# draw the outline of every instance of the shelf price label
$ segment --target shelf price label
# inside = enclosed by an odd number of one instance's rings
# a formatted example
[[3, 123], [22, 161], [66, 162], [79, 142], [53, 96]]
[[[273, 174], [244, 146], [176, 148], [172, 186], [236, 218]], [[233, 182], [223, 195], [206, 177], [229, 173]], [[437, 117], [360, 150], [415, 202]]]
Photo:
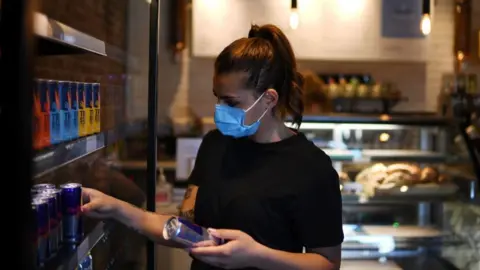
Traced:
[[97, 144], [97, 140], [96, 136], [91, 136], [86, 138], [86, 152], [88, 153], [94, 151], [98, 148]]

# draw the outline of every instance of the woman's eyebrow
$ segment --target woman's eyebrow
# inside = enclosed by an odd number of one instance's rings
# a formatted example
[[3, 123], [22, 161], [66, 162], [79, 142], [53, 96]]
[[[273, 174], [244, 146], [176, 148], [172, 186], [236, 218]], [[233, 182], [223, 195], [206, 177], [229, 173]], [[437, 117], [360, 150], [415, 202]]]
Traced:
[[217, 95], [218, 94], [214, 91], [216, 90], [212, 90], [214, 96], [220, 99], [234, 99], [239, 97], [235, 95], [219, 95], [221, 96]]

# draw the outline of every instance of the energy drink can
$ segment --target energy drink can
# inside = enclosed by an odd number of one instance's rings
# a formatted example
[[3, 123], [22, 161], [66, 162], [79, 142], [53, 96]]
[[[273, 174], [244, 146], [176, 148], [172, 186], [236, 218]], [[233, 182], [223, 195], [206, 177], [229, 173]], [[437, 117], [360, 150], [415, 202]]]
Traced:
[[34, 82], [33, 93], [32, 124], [33, 138], [33, 147], [36, 149], [40, 149], [42, 148], [41, 144], [41, 140], [42, 118], [43, 120], [40, 98], [40, 86], [39, 81], [41, 80], [35, 80]]
[[43, 190], [37, 194], [37, 198], [40, 198], [46, 200], [48, 204], [49, 220], [48, 250], [47, 256], [52, 257], [58, 252], [60, 244], [59, 237], [58, 222], [57, 215], [58, 209], [57, 198], [55, 194], [48, 193]]
[[79, 123], [78, 116], [78, 87], [79, 83], [77, 82], [71, 82], [70, 85], [70, 97], [71, 101], [70, 116], [70, 122], [71, 120], [70, 127], [70, 138], [73, 139], [77, 138], [79, 136], [78, 133], [78, 127]]
[[100, 85], [99, 83], [94, 83], [93, 86], [93, 97], [94, 117], [94, 125], [93, 132], [95, 133], [99, 133], [100, 131], [100, 126], [101, 122], [100, 111]]
[[91, 83], [85, 83], [85, 103], [86, 119], [86, 123], [87, 135], [92, 134], [94, 129], [94, 117], [93, 96], [93, 84]]
[[34, 84], [33, 105], [33, 114], [34, 142], [34, 146], [36, 149], [40, 149], [49, 145], [50, 145], [50, 102], [47, 81], [42, 79], [37, 79]]
[[78, 129], [79, 137], [85, 136], [87, 135], [86, 116], [86, 100], [85, 83], [77, 83], [78, 103]]
[[33, 185], [31, 189], [32, 191], [36, 191], [48, 189], [54, 189], [57, 187], [53, 184], [49, 183], [40, 183], [42, 184], [37, 184]]
[[58, 84], [60, 100], [60, 110], [59, 114], [60, 118], [60, 136], [62, 141], [66, 141], [71, 139], [70, 136], [70, 128], [71, 124], [70, 115], [71, 104], [70, 89], [70, 82], [64, 81], [59, 81]]
[[36, 250], [36, 257], [37, 265], [41, 267], [47, 259], [48, 245], [49, 223], [49, 216], [48, 203], [45, 199], [39, 198], [34, 198], [31, 203], [31, 207], [33, 215], [34, 225], [34, 243]]
[[78, 270], [93, 270], [93, 259], [90, 252], [87, 255], [79, 265], [78, 268]]
[[204, 241], [211, 240], [219, 245], [225, 242], [221, 239], [217, 238], [208, 233], [207, 229], [191, 222], [185, 219], [178, 217], [171, 217], [166, 223], [163, 230], [163, 237], [167, 240], [171, 240], [189, 247], [196, 243]]
[[78, 243], [82, 239], [83, 235], [83, 227], [81, 215], [82, 197], [82, 188], [81, 184], [77, 183], [68, 183], [60, 186], [62, 199], [63, 235], [64, 242], [73, 243]]
[[57, 210], [55, 218], [57, 223], [58, 237], [60, 246], [63, 241], [63, 228], [62, 207], [62, 193], [61, 189], [58, 189], [54, 187], [52, 188], [41, 189], [37, 191], [37, 194], [45, 193], [46, 194], [52, 194], [56, 196], [57, 208]]
[[62, 141], [61, 134], [60, 109], [61, 104], [60, 103], [59, 82], [52, 80], [47, 81], [48, 86], [48, 90], [50, 102], [50, 144], [56, 144]]

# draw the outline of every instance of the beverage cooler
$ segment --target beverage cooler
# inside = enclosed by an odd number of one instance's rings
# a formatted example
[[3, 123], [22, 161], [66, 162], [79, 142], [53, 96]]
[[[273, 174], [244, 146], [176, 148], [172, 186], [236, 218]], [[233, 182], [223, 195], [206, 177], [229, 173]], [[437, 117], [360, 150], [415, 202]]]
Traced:
[[[11, 249], [20, 255], [18, 259], [10, 258], [14, 269], [155, 269], [155, 246], [144, 237], [113, 221], [93, 219], [80, 215], [82, 202], [81, 187], [94, 188], [147, 210], [155, 211], [157, 78], [158, 44], [158, 18], [159, 4], [157, 0], [85, 0], [79, 1], [57, 0], [0, 1], [1, 53], [1, 77], [0, 120], [4, 145], [3, 171], [13, 175], [4, 194], [15, 198], [8, 201], [9, 231], [13, 238]], [[148, 137], [148, 151], [141, 157], [147, 164], [147, 178], [131, 179], [108, 164], [120, 158], [129, 138]]]

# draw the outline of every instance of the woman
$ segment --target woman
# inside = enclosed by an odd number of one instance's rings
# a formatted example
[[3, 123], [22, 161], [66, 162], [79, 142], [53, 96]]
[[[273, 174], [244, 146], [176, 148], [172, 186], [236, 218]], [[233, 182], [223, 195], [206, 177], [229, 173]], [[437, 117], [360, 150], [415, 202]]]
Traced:
[[[180, 215], [189, 218], [199, 225], [209, 228], [212, 234], [227, 241], [225, 245], [216, 246], [200, 245], [189, 249], [193, 259], [191, 270], [216, 269], [303, 269], [308, 270], [339, 269], [341, 254], [340, 246], [343, 240], [340, 191], [337, 172], [333, 169], [330, 158], [300, 133], [284, 126], [284, 115], [289, 114], [297, 125], [301, 124], [303, 107], [300, 77], [296, 69], [295, 57], [289, 42], [281, 30], [271, 24], [260, 27], [253, 25], [247, 38], [236, 40], [222, 51], [215, 61], [215, 72], [213, 80], [213, 93], [218, 99], [214, 117], [217, 128], [206, 135], [199, 150], [194, 168], [189, 179], [190, 183], [183, 202]], [[97, 191], [84, 188], [88, 203], [82, 207], [85, 214], [96, 217], [113, 218], [142, 233], [162, 245], [176, 246], [163, 238], [162, 229], [169, 216], [146, 212]], [[307, 253], [301, 253], [304, 246]]]

